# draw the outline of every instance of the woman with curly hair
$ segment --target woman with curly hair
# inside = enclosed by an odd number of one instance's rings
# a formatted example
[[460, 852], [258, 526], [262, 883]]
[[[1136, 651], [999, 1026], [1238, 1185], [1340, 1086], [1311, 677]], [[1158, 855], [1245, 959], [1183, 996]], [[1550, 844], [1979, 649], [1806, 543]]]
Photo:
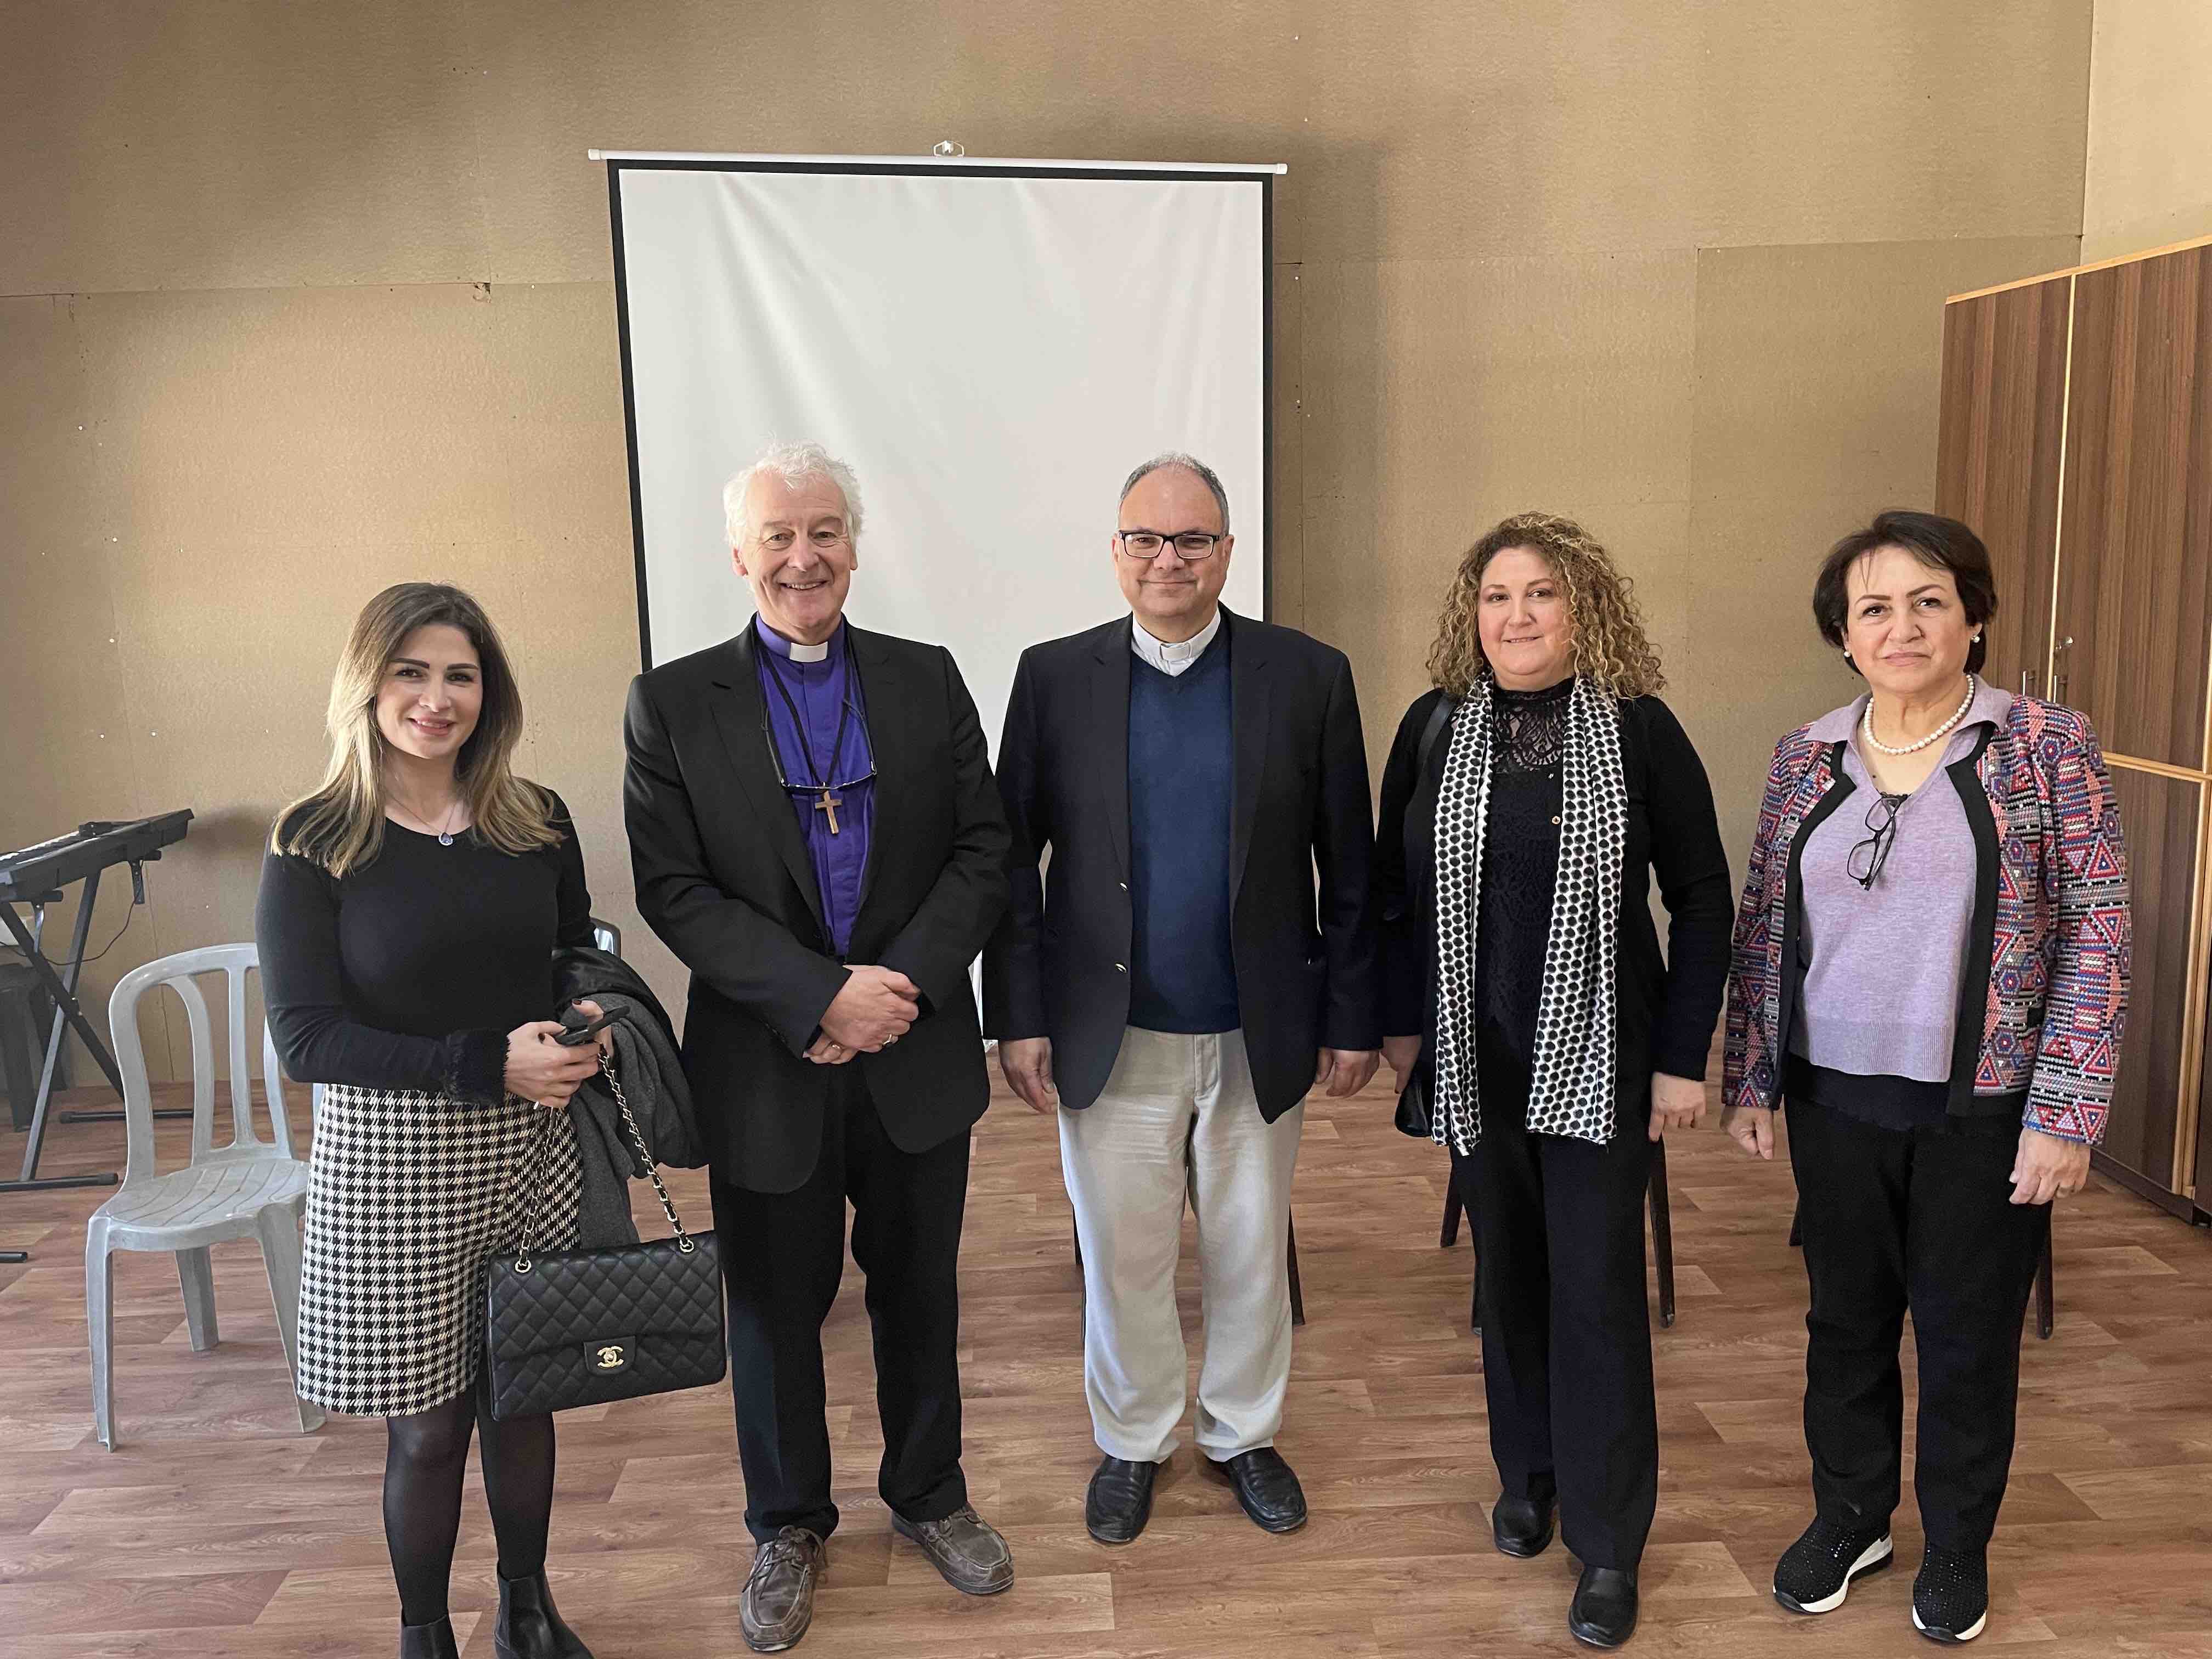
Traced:
[[[1555, 1516], [1583, 1571], [1567, 1618], [1571, 1634], [1592, 1647], [1618, 1647], [1635, 1629], [1638, 1567], [1656, 1504], [1657, 1436], [1645, 1289], [1643, 1206], [1654, 1141], [1700, 1121], [1705, 1066], [1729, 957], [1731, 891], [1711, 790], [1696, 750], [1657, 693], [1664, 681], [1629, 587], [1602, 546], [1568, 519], [1529, 513], [1503, 520], [1465, 554], [1448, 594], [1429, 668], [1435, 684], [1403, 718], [1384, 773], [1376, 857], [1386, 1054], [1413, 1109], [1445, 1146], [1476, 1229], [1491, 1443], [1503, 1490], [1492, 1512], [1494, 1541], [1505, 1554], [1533, 1558], [1552, 1541]], [[1663, 958], [1647, 900], [1655, 870], [1671, 924]]]

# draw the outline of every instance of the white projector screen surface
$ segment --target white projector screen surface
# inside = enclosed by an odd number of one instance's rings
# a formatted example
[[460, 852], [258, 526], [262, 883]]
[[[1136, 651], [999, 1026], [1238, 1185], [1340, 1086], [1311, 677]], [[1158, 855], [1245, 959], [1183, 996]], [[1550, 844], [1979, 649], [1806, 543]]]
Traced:
[[1107, 177], [988, 171], [613, 161], [618, 288], [625, 332], [641, 624], [647, 662], [665, 662], [731, 636], [751, 611], [750, 594], [732, 570], [720, 502], [723, 483], [772, 441], [817, 440], [856, 470], [865, 518], [848, 614], [860, 626], [949, 646], [963, 672], [994, 750], [1016, 659], [1024, 647], [1123, 614], [1109, 544], [1119, 485], [1133, 465], [1164, 449], [1187, 450], [1218, 469], [1228, 491], [1237, 544], [1224, 599], [1247, 615], [1266, 613], [1267, 175], [1131, 171]]

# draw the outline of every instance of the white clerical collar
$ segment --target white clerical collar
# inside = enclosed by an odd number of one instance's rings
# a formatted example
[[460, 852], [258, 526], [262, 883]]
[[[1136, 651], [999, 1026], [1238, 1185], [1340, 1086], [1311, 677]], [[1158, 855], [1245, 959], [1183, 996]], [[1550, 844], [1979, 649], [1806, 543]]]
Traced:
[[1222, 628], [1223, 613], [1218, 605], [1212, 619], [1196, 635], [1182, 642], [1169, 642], [1159, 640], [1133, 617], [1131, 641], [1133, 653], [1151, 666], [1171, 677], [1180, 676], [1197, 661]]
[[831, 641], [811, 645], [793, 641], [781, 635], [757, 615], [756, 629], [757, 638], [772, 653], [799, 663], [815, 663], [825, 660], [830, 653]]

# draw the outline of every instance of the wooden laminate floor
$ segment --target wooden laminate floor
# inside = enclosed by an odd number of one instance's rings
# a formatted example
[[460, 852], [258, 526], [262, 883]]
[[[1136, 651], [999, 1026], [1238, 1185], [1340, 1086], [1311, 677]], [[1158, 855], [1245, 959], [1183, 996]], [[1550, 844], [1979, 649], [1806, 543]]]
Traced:
[[[1295, 1205], [1307, 1305], [1280, 1447], [1304, 1478], [1314, 1520], [1295, 1536], [1265, 1536], [1180, 1452], [1141, 1540], [1114, 1551], [1089, 1541], [1080, 1516], [1092, 1449], [1080, 1382], [1081, 1302], [1053, 1127], [1003, 1097], [978, 1129], [963, 1269], [968, 1470], [975, 1504], [1012, 1539], [1021, 1577], [1006, 1596], [970, 1601], [942, 1585], [912, 1545], [892, 1540], [872, 1483], [881, 1445], [857, 1272], [850, 1270], [825, 1338], [843, 1517], [805, 1655], [897, 1656], [1375, 1656], [1571, 1654], [1563, 1620], [1576, 1569], [1562, 1546], [1530, 1563], [1495, 1553], [1479, 1346], [1466, 1328], [1470, 1247], [1437, 1248], [1444, 1158], [1395, 1133], [1381, 1087], [1351, 1103], [1310, 1105]], [[296, 1433], [258, 1255], [243, 1244], [215, 1252], [222, 1346], [194, 1355], [168, 1258], [120, 1257], [116, 1272], [118, 1451], [93, 1440], [82, 1311], [82, 1226], [102, 1191], [0, 1194], [0, 1247], [33, 1250], [29, 1266], [0, 1266], [0, 1654], [252, 1658], [392, 1654], [397, 1613], [380, 1529], [380, 1424], [337, 1418], [312, 1437]], [[2057, 1335], [2026, 1344], [2021, 1444], [1992, 1559], [1993, 1613], [1982, 1647], [2049, 1656], [2212, 1656], [2212, 1239], [2098, 1182], [2058, 1218]], [[1920, 1539], [1909, 1495], [1896, 1530], [1900, 1569], [1867, 1581], [1837, 1614], [1793, 1619], [1767, 1595], [1773, 1561], [1809, 1512], [1799, 1410], [1806, 1288], [1785, 1236], [1793, 1198], [1785, 1165], [1753, 1165], [1709, 1129], [1672, 1143], [1680, 1322], [1656, 1337], [1663, 1461], [1658, 1521], [1643, 1572], [1643, 1624], [1631, 1650], [1647, 1656], [1920, 1655], [1908, 1607]], [[574, 1413], [564, 1419], [550, 1570], [563, 1610], [603, 1659], [696, 1659], [743, 1653], [735, 1601], [750, 1553], [726, 1389]], [[465, 1654], [489, 1656], [496, 1586], [480, 1482], [471, 1472], [452, 1596]], [[50, 1138], [47, 1174], [118, 1166], [120, 1125], [65, 1125]], [[672, 1183], [690, 1214], [707, 1217], [702, 1175]], [[1199, 1319], [1187, 1248], [1182, 1285], [1187, 1329]], [[0, 1168], [20, 1160], [22, 1137], [0, 1133]], [[163, 1124], [165, 1150], [180, 1152], [185, 1125]]]

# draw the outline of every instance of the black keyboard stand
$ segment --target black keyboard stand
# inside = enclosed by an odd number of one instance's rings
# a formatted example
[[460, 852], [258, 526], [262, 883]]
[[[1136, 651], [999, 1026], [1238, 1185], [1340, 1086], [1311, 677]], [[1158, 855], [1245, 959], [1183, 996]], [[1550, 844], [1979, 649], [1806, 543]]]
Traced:
[[66, 1030], [74, 1030], [120, 1097], [123, 1087], [118, 1067], [105, 1042], [83, 1015], [75, 994], [81, 974], [101, 874], [97, 869], [85, 877], [70, 951], [64, 970], [58, 975], [12, 903], [0, 904], [0, 917], [26, 961], [40, 978], [54, 1010], [30, 1125], [20, 1179], [0, 1182], [0, 1193], [117, 1185], [119, 1178], [116, 1173], [41, 1177], [37, 1174], [51, 1104], [55, 1073]]

